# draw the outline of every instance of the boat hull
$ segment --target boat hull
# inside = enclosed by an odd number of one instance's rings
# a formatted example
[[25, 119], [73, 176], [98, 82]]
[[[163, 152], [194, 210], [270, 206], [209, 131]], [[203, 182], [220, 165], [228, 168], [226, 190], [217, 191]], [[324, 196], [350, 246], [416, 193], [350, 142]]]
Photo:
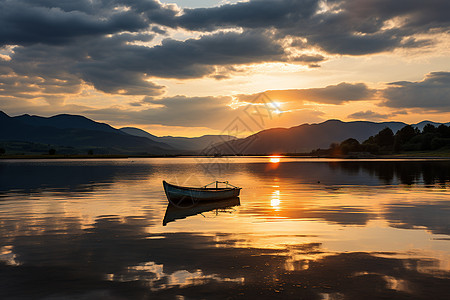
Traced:
[[165, 181], [163, 181], [164, 190], [169, 201], [174, 204], [178, 204], [185, 201], [195, 203], [201, 201], [211, 201], [227, 199], [237, 197], [239, 196], [241, 188], [194, 188], [178, 186], [170, 184]]

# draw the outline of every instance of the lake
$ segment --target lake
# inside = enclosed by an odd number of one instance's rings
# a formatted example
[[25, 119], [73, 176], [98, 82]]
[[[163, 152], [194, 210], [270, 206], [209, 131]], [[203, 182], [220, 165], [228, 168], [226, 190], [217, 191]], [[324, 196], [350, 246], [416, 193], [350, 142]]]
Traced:
[[[64, 160], [0, 160], [0, 299], [443, 299], [450, 298], [450, 160], [351, 160], [274, 157], [192, 158], [168, 158]], [[226, 180], [243, 188], [239, 199], [187, 208], [168, 207], [161, 180], [180, 185], [202, 186], [214, 180]]]

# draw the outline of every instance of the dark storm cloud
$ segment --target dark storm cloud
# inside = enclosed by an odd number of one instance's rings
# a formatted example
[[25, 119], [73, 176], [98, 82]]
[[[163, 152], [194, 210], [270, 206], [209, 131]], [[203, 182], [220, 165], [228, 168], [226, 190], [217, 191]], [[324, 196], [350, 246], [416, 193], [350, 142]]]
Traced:
[[387, 106], [397, 108], [421, 108], [434, 111], [450, 111], [450, 72], [433, 72], [426, 75], [426, 77], [421, 81], [416, 82], [404, 81], [390, 83], [388, 88], [383, 91], [383, 96], [387, 99], [383, 104]]

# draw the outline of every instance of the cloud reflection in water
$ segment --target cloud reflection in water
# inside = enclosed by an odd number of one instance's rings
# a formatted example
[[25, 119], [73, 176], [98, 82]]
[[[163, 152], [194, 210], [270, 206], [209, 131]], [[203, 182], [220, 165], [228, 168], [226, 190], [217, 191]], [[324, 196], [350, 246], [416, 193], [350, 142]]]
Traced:
[[[264, 299], [282, 298], [409, 299], [446, 299], [450, 291], [450, 272], [448, 241], [441, 236], [449, 236], [450, 203], [447, 198], [450, 177], [448, 162], [304, 162], [283, 158], [276, 169], [267, 169], [267, 158], [243, 159], [228, 166], [223, 176], [242, 185], [241, 206], [234, 206], [232, 213], [222, 214], [215, 218], [192, 215], [163, 227], [162, 222], [167, 205], [161, 185], [162, 178], [195, 174], [197, 181], [207, 181], [207, 177], [193, 160], [177, 160], [178, 164], [152, 160], [133, 162], [83, 162], [46, 162], [12, 164], [0, 163], [1, 194], [0, 203], [0, 298], [119, 298], [142, 298], [169, 299], [181, 295], [187, 298], [241, 298]], [[30, 175], [21, 183], [19, 174], [28, 171]], [[76, 177], [66, 182], [64, 178], [71, 174]], [[79, 176], [85, 171], [92, 175]]]

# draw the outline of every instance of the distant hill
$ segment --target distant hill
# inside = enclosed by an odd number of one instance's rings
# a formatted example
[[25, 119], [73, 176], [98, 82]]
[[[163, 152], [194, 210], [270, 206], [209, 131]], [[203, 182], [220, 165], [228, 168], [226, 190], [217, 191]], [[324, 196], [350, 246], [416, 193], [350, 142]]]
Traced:
[[100, 131], [114, 133], [118, 133], [122, 134], [121, 130], [116, 129], [109, 125], [104, 123], [97, 122], [80, 115], [61, 114], [50, 117], [44, 117], [26, 114], [14, 117], [12, 118], [21, 122], [28, 125], [35, 126], [44, 126], [53, 127], [61, 129], [82, 129]]
[[429, 121], [423, 121], [416, 124], [411, 124], [412, 127], [416, 127], [420, 130], [422, 131], [424, 127], [428, 124], [430, 124], [436, 127], [437, 127], [442, 124], [449, 126], [450, 124], [450, 122], [446, 123], [440, 123]]
[[328, 148], [332, 142], [341, 142], [348, 138], [355, 138], [361, 142], [374, 135], [384, 128], [389, 127], [395, 132], [408, 124], [400, 122], [385, 122], [379, 123], [363, 121], [349, 122], [344, 122], [337, 120], [329, 120], [325, 122], [317, 124], [304, 124], [299, 126], [288, 128], [275, 128], [262, 131], [248, 137], [222, 144], [216, 147], [219, 152], [225, 154], [258, 154], [281, 153], [304, 153], [319, 148]]
[[189, 151], [197, 152], [201, 152], [206, 149], [212, 145], [236, 139], [235, 137], [226, 135], [206, 135], [199, 137], [190, 138], [184, 137], [176, 137], [168, 136], [158, 137], [151, 134], [141, 129], [132, 127], [125, 127], [120, 129], [122, 131], [128, 134], [134, 135], [136, 136], [145, 137], [154, 141], [162, 142], [169, 145], [175, 149], [181, 149]]
[[[225, 135], [206, 135], [194, 138], [166, 136], [158, 137], [138, 128], [128, 127], [117, 129], [107, 124], [96, 122], [83, 116], [64, 114], [49, 117], [31, 116], [27, 114], [15, 117], [11, 117], [0, 110], [0, 147], [6, 148], [11, 153], [40, 153], [50, 147], [57, 148], [59, 154], [67, 153], [72, 154], [82, 153], [86, 154], [88, 150], [93, 150], [97, 154], [144, 154], [155, 155], [178, 154], [191, 154], [195, 153], [212, 154], [218, 153], [227, 154], [258, 154], [281, 153], [304, 153], [319, 148], [325, 149], [335, 142], [339, 143], [348, 138], [356, 138], [360, 143], [388, 126], [395, 132], [408, 124], [400, 122], [384, 122], [380, 123], [363, 121], [347, 122], [332, 120], [316, 124], [305, 124], [289, 128], [274, 128], [261, 131], [246, 138], [238, 139], [234, 137]], [[431, 124], [437, 127], [441, 124], [429, 121], [423, 121], [411, 126], [421, 129], [427, 124]]]
[[152, 140], [156, 140], [159, 138], [156, 136], [151, 134], [144, 130], [138, 128], [132, 127], [122, 127], [124, 128], [120, 128], [119, 130], [127, 134], [135, 136], [145, 137]]
[[70, 147], [75, 149], [79, 152], [83, 152], [92, 149], [97, 153], [122, 154], [150, 154], [155, 155], [172, 154], [178, 151], [165, 143], [150, 140], [146, 138], [129, 135], [106, 124], [98, 123], [80, 116], [62, 115], [56, 116], [52, 118], [48, 118], [29, 116], [10, 117], [3, 112], [0, 112], [0, 141], [4, 144], [9, 141], [15, 142], [19, 141], [28, 143], [28, 147], [34, 143], [60, 146], [65, 148]]

